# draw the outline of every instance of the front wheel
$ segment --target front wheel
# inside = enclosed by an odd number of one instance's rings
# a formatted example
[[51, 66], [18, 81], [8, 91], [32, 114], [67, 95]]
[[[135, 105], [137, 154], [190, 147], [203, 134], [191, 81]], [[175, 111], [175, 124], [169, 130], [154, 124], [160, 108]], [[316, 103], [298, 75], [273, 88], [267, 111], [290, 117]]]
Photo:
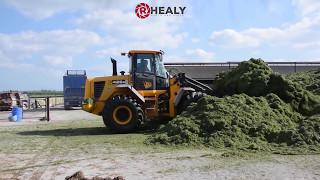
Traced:
[[135, 130], [137, 130], [144, 118], [142, 109], [141, 109], [140, 105], [135, 102], [134, 99], [128, 96], [115, 96], [105, 104], [104, 110], [103, 113], [103, 120], [106, 126], [109, 127], [114, 130], [121, 132], [127, 132]]

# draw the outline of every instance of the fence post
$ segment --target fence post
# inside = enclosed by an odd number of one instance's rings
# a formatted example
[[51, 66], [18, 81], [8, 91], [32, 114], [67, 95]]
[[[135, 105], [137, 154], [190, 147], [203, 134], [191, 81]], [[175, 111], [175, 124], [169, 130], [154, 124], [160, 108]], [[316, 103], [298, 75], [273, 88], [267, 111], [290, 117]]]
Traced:
[[49, 99], [51, 98], [47, 97], [46, 98], [46, 111], [47, 121], [50, 121], [50, 109], [49, 105], [50, 105]]

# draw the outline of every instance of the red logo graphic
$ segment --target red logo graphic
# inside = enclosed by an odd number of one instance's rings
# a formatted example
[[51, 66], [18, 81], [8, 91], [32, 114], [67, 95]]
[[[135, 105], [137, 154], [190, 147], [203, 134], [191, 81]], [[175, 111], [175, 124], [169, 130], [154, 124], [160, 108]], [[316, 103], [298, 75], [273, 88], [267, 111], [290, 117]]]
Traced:
[[135, 12], [137, 16], [138, 17], [142, 19], [147, 18], [150, 14], [150, 8], [148, 4], [144, 3], [139, 3], [136, 7]]

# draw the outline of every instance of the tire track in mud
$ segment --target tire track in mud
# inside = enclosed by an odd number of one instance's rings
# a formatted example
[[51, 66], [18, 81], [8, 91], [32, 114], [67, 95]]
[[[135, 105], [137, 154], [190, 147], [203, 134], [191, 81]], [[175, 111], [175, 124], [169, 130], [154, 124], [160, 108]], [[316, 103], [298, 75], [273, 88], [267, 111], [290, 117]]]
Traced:
[[[49, 179], [54, 178], [56, 173], [59, 166], [59, 164], [56, 164], [52, 162], [57, 162], [63, 158], [61, 157], [66, 157], [69, 153], [69, 151], [67, 149], [63, 148], [59, 149], [59, 155], [56, 154], [54, 147], [61, 145], [61, 138], [55, 137], [55, 138], [50, 144], [48, 148], [50, 148], [50, 150], [45, 153], [44, 153], [41, 155], [45, 158], [37, 158], [38, 160], [41, 159], [40, 160], [44, 159], [44, 161], [40, 164], [43, 164], [43, 166], [41, 166], [34, 172], [33, 172], [31, 177], [29, 178], [32, 180], [45, 179]], [[42, 177], [45, 173], [51, 166], [53, 168], [52, 172], [54, 172], [49, 175], [52, 177]]]
[[[65, 157], [69, 157], [71, 151], [69, 150], [63, 149], [58, 152], [62, 153], [53, 160], [58, 161], [60, 161], [64, 159]], [[53, 170], [52, 168], [51, 172], [52, 170], [51, 177], [47, 177], [48, 180], [50, 179], [51, 180], [55, 180], [55, 178], [58, 174], [58, 168], [59, 168], [61, 164], [56, 164], [54, 165], [53, 166]]]
[[[12, 179], [32, 179], [39, 180], [42, 175], [48, 167], [50, 162], [56, 157], [52, 155], [53, 149], [52, 147], [54, 147], [55, 143], [59, 138], [56, 138], [55, 136], [55, 138], [49, 141], [44, 147], [37, 151], [33, 158], [23, 166], [27, 168], [21, 168], [13, 175]], [[29, 169], [32, 168], [30, 175], [28, 174], [30, 173], [26, 173], [27, 169]]]

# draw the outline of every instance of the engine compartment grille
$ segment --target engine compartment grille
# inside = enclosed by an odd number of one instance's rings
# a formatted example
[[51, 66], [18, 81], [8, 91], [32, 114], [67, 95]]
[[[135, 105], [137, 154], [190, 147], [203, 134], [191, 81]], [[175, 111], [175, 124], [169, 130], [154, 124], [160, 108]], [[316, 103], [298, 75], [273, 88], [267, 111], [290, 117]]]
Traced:
[[105, 85], [105, 81], [97, 81], [99, 82], [94, 82], [94, 98], [97, 99], [100, 97], [103, 91]]

